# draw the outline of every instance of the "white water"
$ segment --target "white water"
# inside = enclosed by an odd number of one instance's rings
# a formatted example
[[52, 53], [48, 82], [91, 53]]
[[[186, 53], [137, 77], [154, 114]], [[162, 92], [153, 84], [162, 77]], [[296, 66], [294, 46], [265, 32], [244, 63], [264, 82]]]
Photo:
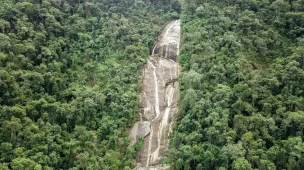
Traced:
[[148, 58], [148, 60], [151, 64], [154, 70], [153, 71], [154, 80], [155, 90], [155, 106], [156, 118], [160, 113], [159, 107], [159, 103], [158, 88], [158, 82], [156, 72], [156, 68], [150, 60]]
[[[158, 140], [158, 144], [157, 148], [151, 155], [152, 162], [157, 160], [159, 155], [159, 151], [161, 146], [161, 138], [165, 130], [165, 127], [168, 126], [168, 118], [171, 108], [171, 106], [170, 108], [173, 98], [175, 89], [173, 86], [172, 88], [168, 94], [166, 94], [167, 96], [167, 107], [165, 111], [163, 116], [162, 121], [159, 126]], [[165, 142], [165, 137], [164, 140]]]
[[[153, 71], [154, 80], [155, 88], [155, 107], [156, 117], [151, 121], [153, 122], [160, 114], [159, 105], [158, 88], [158, 82], [156, 74], [156, 68], [150, 60], [148, 58], [148, 61], [152, 66], [154, 70]], [[147, 158], [147, 162], [146, 166], [149, 166], [150, 158], [151, 148], [153, 133], [153, 127], [151, 127], [151, 129], [149, 139], [148, 149]], [[152, 54], [154, 55], [154, 49]]]
[[150, 158], [151, 148], [151, 142], [152, 144], [151, 140], [152, 142], [153, 132], [153, 127], [151, 127], [151, 129], [149, 137], [148, 151], [147, 156], [147, 160], [146, 167], [150, 166], [149, 165]]
[[156, 43], [152, 51], [152, 57], [154, 55], [156, 47], [157, 47], [157, 45]]
[[[179, 31], [180, 27], [174, 27], [179, 25], [179, 21], [175, 21], [169, 26], [167, 26], [165, 32], [162, 33], [161, 39], [158, 39], [154, 46], [150, 57], [147, 62], [147, 66], [150, 73], [153, 71], [153, 79], [151, 74], [147, 74], [151, 76], [148, 80], [151, 80], [148, 87], [152, 86], [149, 91], [153, 89], [152, 84], [154, 84], [154, 95], [144, 93], [144, 95], [149, 104], [151, 105], [153, 98], [155, 98], [155, 107], [151, 109], [155, 110], [155, 117], [150, 121], [151, 125], [149, 137], [145, 143], [147, 150], [143, 150], [144, 156], [146, 156], [146, 160], [143, 160], [142, 164], [144, 164], [147, 168], [150, 164], [159, 162], [162, 158], [162, 154], [167, 147], [168, 142], [167, 135], [171, 128], [171, 122], [169, 118], [172, 113], [172, 109], [176, 107], [172, 102], [179, 102], [173, 99], [174, 95], [178, 89], [178, 86], [174, 86], [168, 79], [177, 78], [178, 71], [176, 73], [176, 65], [178, 70], [178, 64], [175, 61], [168, 59], [169, 46], [170, 44], [178, 46], [176, 52], [178, 55], [179, 43]], [[155, 57], [154, 58], [156, 47], [165, 48], [165, 56], [162, 56], [162, 58]], [[160, 105], [163, 107], [165, 103], [165, 109], [160, 112]], [[163, 85], [169, 82], [169, 85], [165, 86]], [[169, 63], [165, 62], [164, 57]], [[159, 93], [159, 87], [161, 91]], [[152, 66], [153, 70], [150, 69]], [[165, 93], [162, 91], [165, 90]], [[156, 135], [157, 137], [157, 142], [156, 139]], [[150, 96], [148, 97], [147, 94]]]
[[176, 21], [175, 22], [171, 27], [169, 27], [166, 31], [164, 37], [167, 37], [168, 34], [171, 29], [176, 26], [178, 20]]

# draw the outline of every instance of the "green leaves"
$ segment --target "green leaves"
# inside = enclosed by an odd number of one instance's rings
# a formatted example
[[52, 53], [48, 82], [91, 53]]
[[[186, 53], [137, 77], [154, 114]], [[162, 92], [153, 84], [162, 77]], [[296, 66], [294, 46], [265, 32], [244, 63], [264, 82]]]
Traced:
[[0, 33], [0, 51], [2, 51], [7, 49], [11, 47], [10, 40], [10, 39], [7, 35]]
[[233, 163], [233, 165], [232, 169], [237, 170], [252, 170], [252, 168], [249, 162], [244, 158], [240, 158], [236, 159]]
[[7, 121], [7, 120], [3, 122], [3, 123], [2, 127], [1, 127], [4, 132], [7, 132], [7, 135], [10, 142], [14, 143], [16, 139], [17, 135], [20, 131], [22, 128], [21, 120], [20, 119], [13, 116], [12, 118], [11, 116], [11, 120]]
[[13, 160], [11, 164], [12, 169], [15, 170], [23, 169], [26, 170], [42, 170], [42, 169], [41, 165], [38, 164], [33, 161], [33, 160], [25, 158], [17, 158]]
[[[173, 169], [237, 169], [241, 170], [258, 169], [303, 169], [303, 158], [298, 155], [302, 149], [303, 129], [302, 112], [304, 80], [303, 75], [303, 45], [302, 41], [303, 31], [303, 11], [299, 12], [302, 1], [284, 1], [280, 0], [274, 1], [231, 0], [227, 1], [182, 1], [182, 39], [181, 54], [179, 60], [183, 67], [180, 80], [181, 86], [181, 97], [180, 108], [171, 144], [172, 152], [169, 156]], [[193, 145], [199, 145], [201, 150], [193, 151]], [[297, 147], [293, 149], [287, 149], [292, 145]]]
[[[133, 122], [138, 119], [139, 101], [139, 70], [149, 53], [149, 49], [163, 26], [170, 17], [177, 17], [177, 13], [172, 10], [163, 12], [168, 6], [157, 7], [150, 3], [127, 1], [122, 2], [114, 1], [89, 1], [25, 0], [21, 2], [5, 0], [0, 8], [0, 123], [0, 169], [86, 169], [129, 169], [135, 167], [135, 150], [127, 149], [129, 143], [125, 139], [127, 135], [126, 131]], [[178, 4], [174, 4], [174, 8], [178, 8]]]

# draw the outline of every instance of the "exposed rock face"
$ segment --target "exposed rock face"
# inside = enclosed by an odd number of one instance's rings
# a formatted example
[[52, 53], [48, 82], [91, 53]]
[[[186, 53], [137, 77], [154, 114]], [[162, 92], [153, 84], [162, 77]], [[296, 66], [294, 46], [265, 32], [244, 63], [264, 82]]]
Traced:
[[[163, 156], [163, 153], [167, 151], [168, 147], [168, 137], [173, 120], [174, 115], [177, 111], [177, 107], [179, 100], [179, 89], [178, 85], [179, 65], [177, 62], [179, 52], [180, 38], [180, 21], [176, 20], [169, 23], [159, 37], [153, 48], [152, 53], [142, 71], [142, 82], [141, 105], [141, 121], [147, 121], [151, 123], [150, 130], [147, 135], [148, 128], [144, 128], [138, 125], [139, 122], [136, 123], [130, 132], [130, 137], [134, 139], [133, 143], [135, 143], [139, 136], [145, 136], [143, 147], [138, 154], [137, 161], [144, 167], [160, 164]], [[138, 133], [143, 130], [145, 132]]]
[[139, 164], [138, 162], [137, 167], [136, 167], [132, 170], [170, 170], [170, 166], [165, 166], [159, 165], [151, 167], [152, 166], [146, 167], [142, 167], [140, 163]]
[[130, 131], [129, 135], [130, 137], [131, 145], [137, 144], [135, 143], [141, 138], [143, 138], [147, 136], [150, 132], [150, 125], [151, 125], [149, 121], [140, 121], [135, 123]]

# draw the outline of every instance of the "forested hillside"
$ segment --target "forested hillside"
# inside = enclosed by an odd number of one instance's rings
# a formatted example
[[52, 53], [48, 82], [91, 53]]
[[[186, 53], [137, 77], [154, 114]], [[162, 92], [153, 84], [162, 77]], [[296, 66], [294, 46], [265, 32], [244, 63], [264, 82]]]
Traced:
[[0, 11], [0, 170], [53, 170], [62, 169], [111, 170], [130, 169], [136, 166], [135, 157], [140, 148], [140, 143], [130, 147], [128, 136], [128, 130], [135, 121], [139, 120], [140, 68], [144, 63], [156, 38], [166, 23], [181, 16], [182, 35], [181, 52], [178, 60], [182, 67], [180, 78], [180, 105], [171, 137], [169, 152], [166, 154], [172, 170], [223, 170], [227, 169], [242, 170], [304, 170], [304, 0], [182, 0], [178, 1], [172, 0], [1, 0]]
[[242, 170], [249, 170], [253, 169], [260, 170], [304, 170], [304, 164], [304, 65], [304, 0], [236, 0], [216, 1], [182, 0], [182, 40], [181, 53], [179, 61], [183, 68], [180, 78], [181, 88], [180, 111], [171, 141], [169, 157], [172, 169], [221, 170], [227, 169]]
[[1, 0], [0, 11], [0, 169], [27, 170], [75, 169], [106, 170], [128, 169], [134, 167], [134, 159], [139, 148], [129, 146], [127, 135], [128, 129], [134, 121], [139, 119], [139, 70], [149, 53], [149, 48], [152, 47], [155, 39], [165, 24], [173, 18], [177, 17], [178, 3], [172, 1], [166, 2], [132, 0]]

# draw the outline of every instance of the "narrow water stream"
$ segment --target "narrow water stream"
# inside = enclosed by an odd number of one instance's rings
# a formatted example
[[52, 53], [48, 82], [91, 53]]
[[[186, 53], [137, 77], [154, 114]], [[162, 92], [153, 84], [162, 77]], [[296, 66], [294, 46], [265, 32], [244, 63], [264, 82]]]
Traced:
[[177, 111], [177, 107], [179, 102], [179, 90], [178, 83], [179, 67], [178, 60], [180, 36], [180, 20], [175, 20], [168, 24], [159, 36], [154, 46], [151, 54], [147, 60], [147, 62], [142, 71], [142, 82], [140, 123], [138, 121], [130, 131], [131, 144], [135, 144], [140, 138], [144, 138], [144, 142], [143, 146], [138, 154], [137, 161], [141, 167], [149, 167], [153, 166], [155, 167], [160, 165], [164, 159], [164, 154], [168, 149], [168, 139], [170, 128], [173, 122], [174, 115]]
[[[152, 121], [156, 119], [159, 115], [160, 114], [159, 105], [158, 88], [158, 83], [156, 73], [156, 68], [150, 60], [148, 58], [148, 62], [152, 65], [153, 69], [154, 82], [155, 90], [154, 88], [155, 92], [155, 108], [156, 116]], [[153, 132], [153, 127], [150, 132], [149, 138], [148, 149], [147, 158], [148, 156], [146, 166], [149, 166], [150, 157], [151, 153], [151, 148]]]

